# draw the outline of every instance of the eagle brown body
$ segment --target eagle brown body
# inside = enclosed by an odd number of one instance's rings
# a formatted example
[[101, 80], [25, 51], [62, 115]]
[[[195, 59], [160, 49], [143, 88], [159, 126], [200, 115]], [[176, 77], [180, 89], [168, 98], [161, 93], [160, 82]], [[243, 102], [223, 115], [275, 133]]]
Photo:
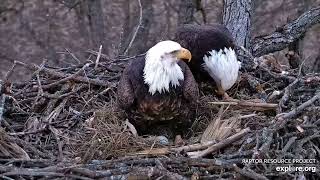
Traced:
[[203, 58], [205, 55], [209, 55], [208, 52], [214, 50], [218, 51], [225, 48], [230, 48], [234, 49], [234, 40], [231, 34], [228, 29], [224, 26], [220, 24], [204, 25], [195, 25], [187, 24], [182, 26], [178, 27], [177, 31], [176, 31], [174, 40], [186, 48], [189, 49], [192, 54], [192, 60], [188, 64], [191, 70], [198, 81], [207, 81], [211, 79], [209, 75], [202, 66], [204, 62]]
[[129, 121], [137, 128], [138, 132], [144, 133], [150, 133], [157, 126], [161, 124], [171, 124], [175, 125], [189, 123], [190, 115], [192, 115], [191, 111], [192, 105], [196, 103], [199, 95], [199, 92], [197, 84], [189, 68], [183, 61], [179, 61], [178, 63], [184, 75], [184, 80], [179, 81], [180, 85], [175, 87], [171, 86], [169, 92], [156, 93], [152, 95], [149, 91], [149, 85], [145, 83], [144, 78], [145, 57], [138, 57], [131, 62], [124, 71], [118, 86], [118, 103], [121, 108], [125, 110]]
[[237, 79], [240, 67], [240, 63], [237, 59], [234, 49], [235, 46], [233, 37], [226, 27], [220, 24], [214, 24], [212, 25], [184, 25], [178, 28], [175, 36], [174, 40], [186, 48], [189, 49], [192, 54], [192, 60], [188, 64], [193, 74], [198, 82], [204, 82], [215, 83], [217, 87], [217, 93], [227, 99], [230, 98], [225, 91], [231, 88]]

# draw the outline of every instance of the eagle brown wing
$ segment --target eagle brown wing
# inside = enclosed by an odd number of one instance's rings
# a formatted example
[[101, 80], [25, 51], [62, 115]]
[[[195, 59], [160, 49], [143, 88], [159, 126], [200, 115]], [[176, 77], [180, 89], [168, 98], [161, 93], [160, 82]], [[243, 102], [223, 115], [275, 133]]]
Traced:
[[135, 98], [134, 92], [131, 80], [130, 79], [130, 70], [132, 67], [132, 63], [130, 63], [128, 67], [125, 68], [119, 82], [118, 87], [117, 96], [118, 94], [118, 103], [120, 107], [124, 109], [128, 109], [133, 105]]
[[185, 98], [186, 99], [191, 102], [197, 102], [197, 101], [199, 98], [199, 91], [198, 84], [195, 79], [190, 69], [184, 62], [180, 62], [179, 65], [183, 68], [184, 72], [184, 79], [183, 90], [183, 94]]

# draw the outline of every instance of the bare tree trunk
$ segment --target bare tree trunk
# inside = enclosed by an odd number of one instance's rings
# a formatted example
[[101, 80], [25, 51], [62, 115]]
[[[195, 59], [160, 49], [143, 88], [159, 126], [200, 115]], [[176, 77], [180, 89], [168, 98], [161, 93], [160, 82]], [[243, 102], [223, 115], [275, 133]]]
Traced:
[[236, 45], [245, 47], [246, 49], [250, 50], [251, 28], [251, 0], [224, 0], [224, 8], [223, 23], [229, 30], [235, 39]]
[[185, 24], [191, 24], [194, 20], [194, 15], [193, 17], [195, 10], [195, 4], [193, 0], [180, 0], [178, 15], [178, 25]]
[[[238, 57], [238, 60], [242, 62], [242, 69], [249, 71], [254, 67], [253, 55], [252, 57], [251, 52], [251, 9], [252, 5], [251, 0], [224, 0], [224, 4], [223, 23], [228, 29], [231, 33], [235, 40], [237, 57]], [[244, 49], [239, 47], [244, 47]]]
[[107, 49], [108, 51], [108, 46], [106, 42], [106, 35], [105, 31], [107, 27], [105, 25], [105, 19], [104, 19], [102, 7], [101, 0], [87, 0], [88, 10], [88, 14], [87, 14], [91, 33], [91, 37], [93, 44], [93, 48], [97, 48], [97, 50], [101, 44], [103, 46], [103, 50], [101, 51], [105, 54], [108, 54]]

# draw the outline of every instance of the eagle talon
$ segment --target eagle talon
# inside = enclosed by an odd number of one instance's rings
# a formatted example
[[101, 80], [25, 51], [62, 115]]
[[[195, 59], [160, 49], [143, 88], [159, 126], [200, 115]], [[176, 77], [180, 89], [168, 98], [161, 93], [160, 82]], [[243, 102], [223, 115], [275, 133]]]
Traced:
[[228, 101], [237, 101], [237, 100], [231, 97], [226, 93], [224, 93], [223, 96], [223, 100]]

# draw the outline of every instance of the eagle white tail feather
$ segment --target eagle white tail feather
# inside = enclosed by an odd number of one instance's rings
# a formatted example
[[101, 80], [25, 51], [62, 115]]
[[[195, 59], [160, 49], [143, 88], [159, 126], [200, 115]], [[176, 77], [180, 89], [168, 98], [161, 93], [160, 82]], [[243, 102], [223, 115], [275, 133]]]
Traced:
[[227, 90], [231, 88], [236, 81], [238, 76], [238, 74], [240, 67], [240, 63], [237, 59], [235, 52], [232, 48], [226, 49], [228, 48], [224, 48], [222, 51], [222, 49], [217, 52], [218, 51], [213, 50], [209, 52], [211, 56], [204, 56], [204, 62], [203, 66], [205, 69], [209, 74], [215, 81], [218, 84], [225, 90]]

